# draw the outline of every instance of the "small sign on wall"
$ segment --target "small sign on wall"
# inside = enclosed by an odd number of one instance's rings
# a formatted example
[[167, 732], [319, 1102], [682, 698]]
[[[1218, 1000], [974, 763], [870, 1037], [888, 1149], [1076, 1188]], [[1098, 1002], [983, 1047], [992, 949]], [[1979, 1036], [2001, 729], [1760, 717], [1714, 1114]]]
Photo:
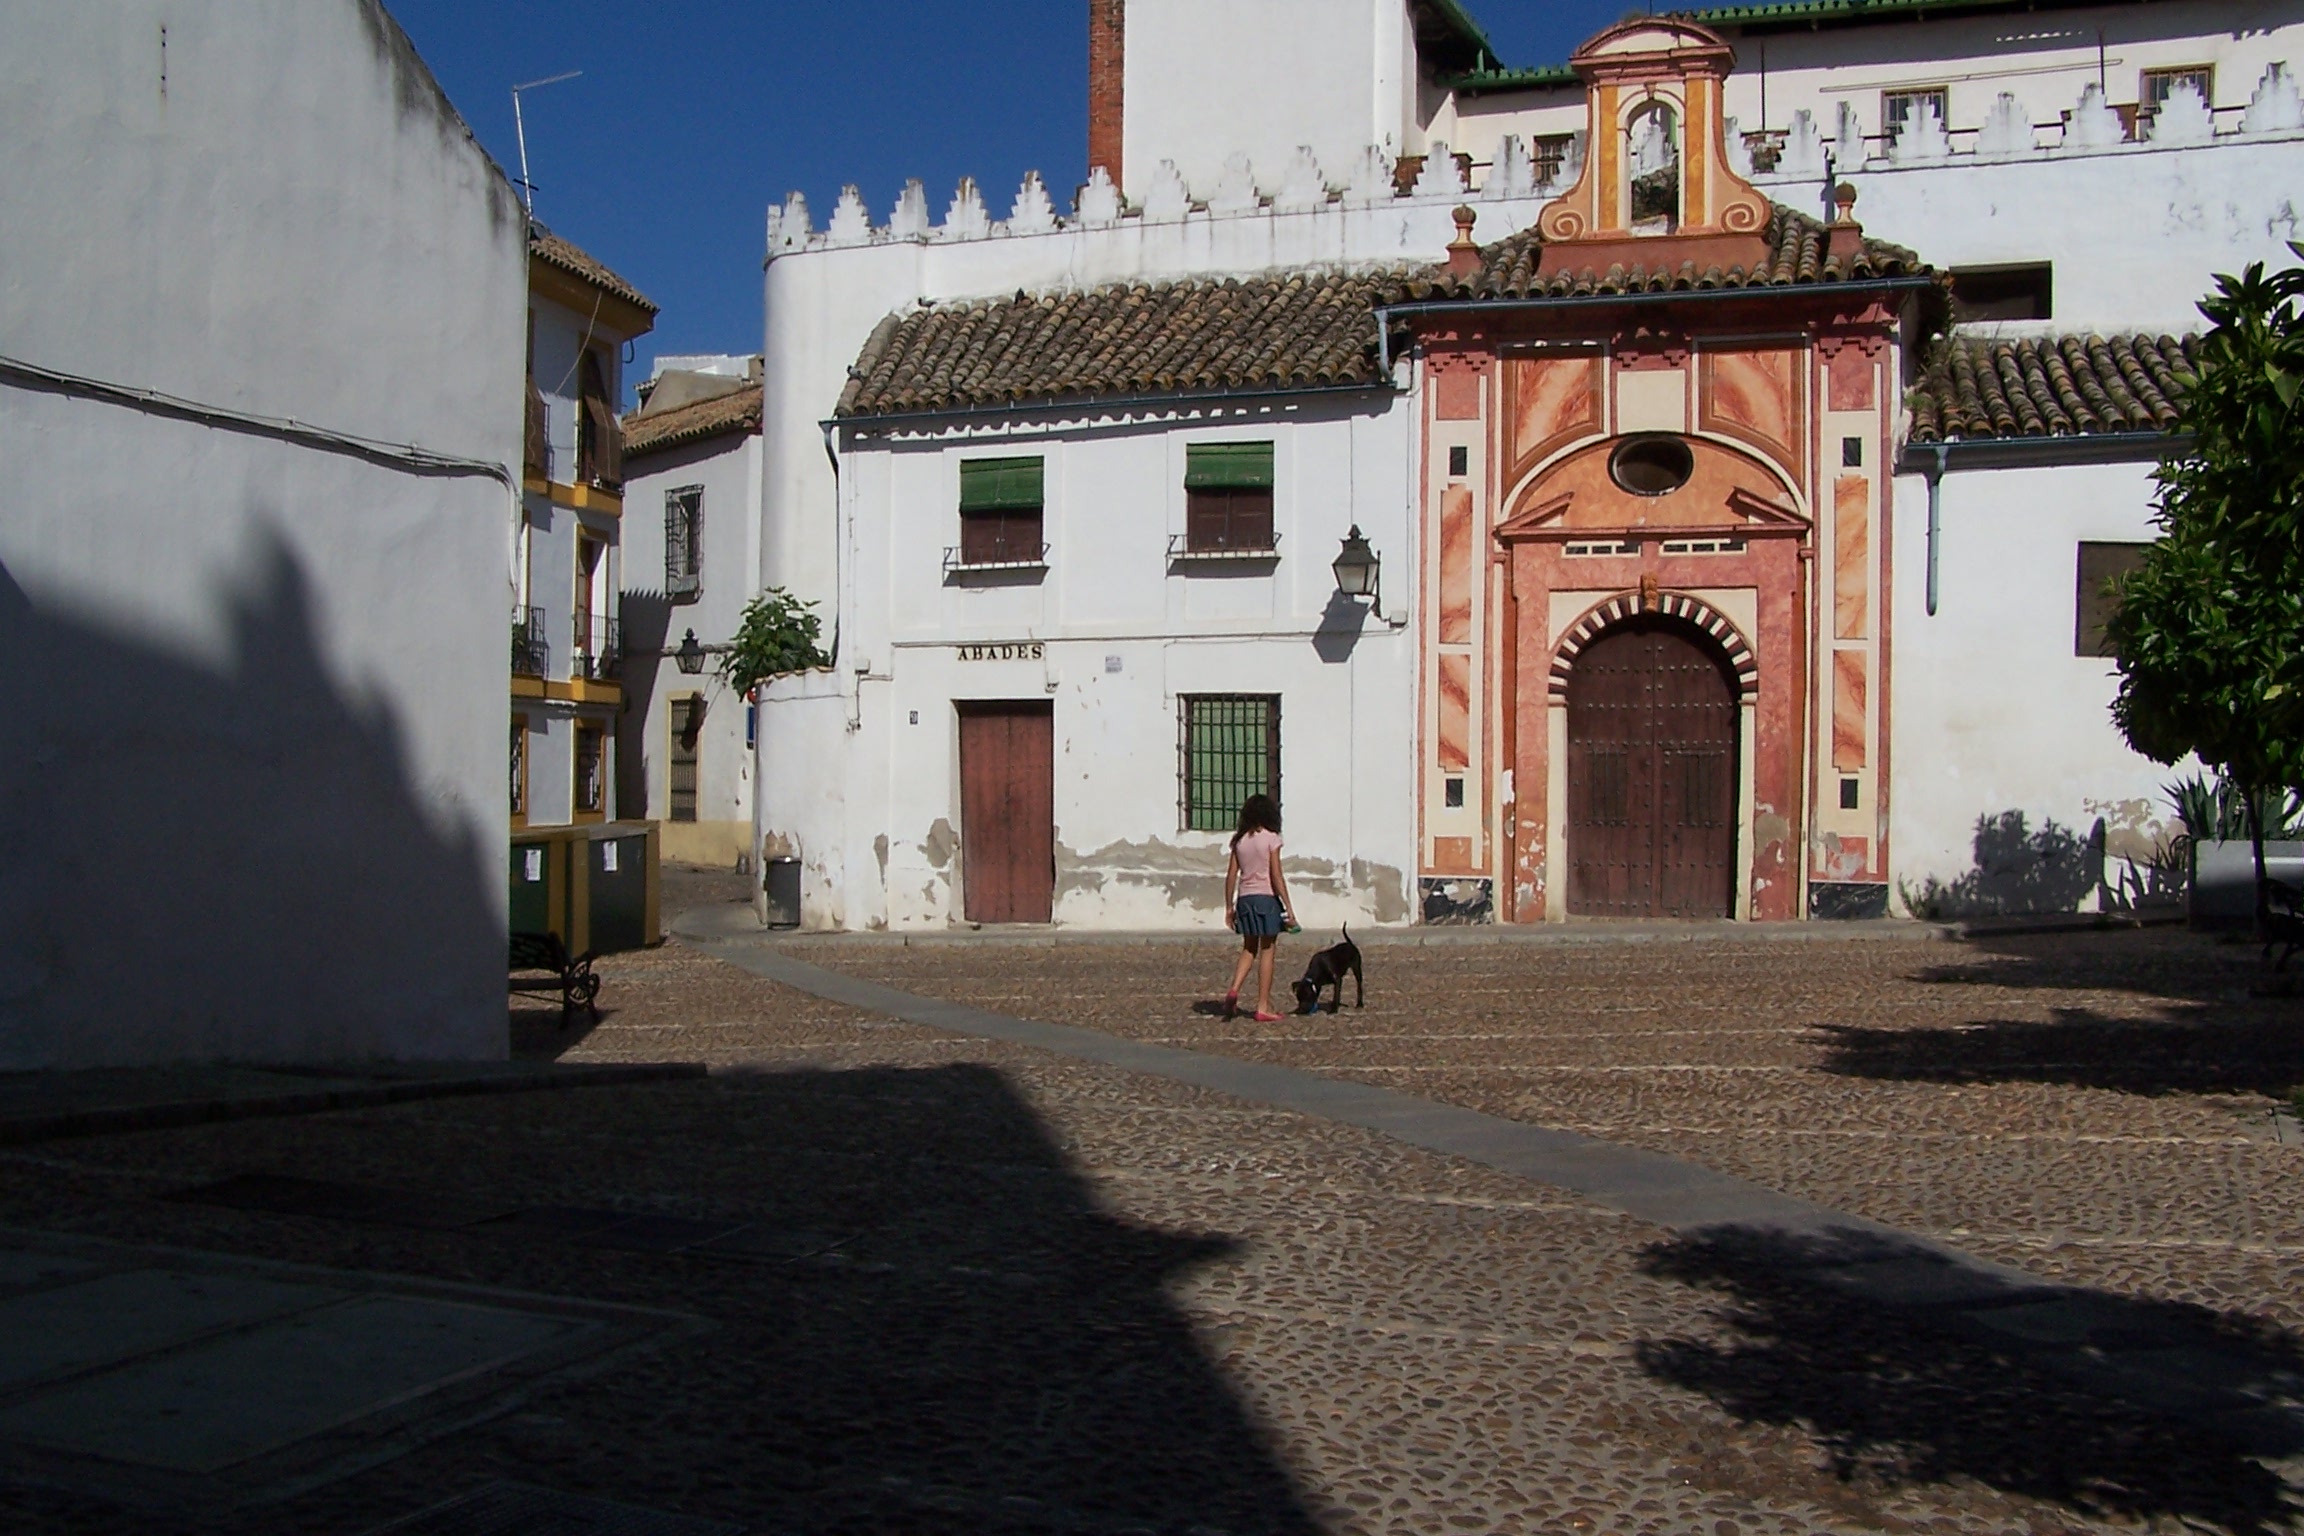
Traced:
[[530, 847], [523, 850], [523, 878], [525, 883], [540, 883], [544, 877], [544, 849], [537, 847]]
[[961, 661], [1002, 661], [1019, 660], [1028, 661], [1044, 659], [1044, 645], [1040, 642], [1004, 642], [1006, 643], [962, 644], [955, 646], [956, 658]]
[[601, 844], [603, 872], [612, 874], [619, 871], [619, 844], [611, 839]]

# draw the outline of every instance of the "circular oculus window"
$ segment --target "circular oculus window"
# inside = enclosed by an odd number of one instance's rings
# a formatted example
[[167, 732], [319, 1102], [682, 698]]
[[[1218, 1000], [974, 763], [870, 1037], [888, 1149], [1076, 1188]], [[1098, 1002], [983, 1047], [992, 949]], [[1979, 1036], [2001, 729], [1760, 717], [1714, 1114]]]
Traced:
[[1692, 450], [1682, 438], [1668, 435], [1634, 437], [1619, 445], [1610, 456], [1609, 471], [1615, 484], [1626, 492], [1645, 497], [1663, 496], [1682, 487], [1692, 476], [1695, 464]]

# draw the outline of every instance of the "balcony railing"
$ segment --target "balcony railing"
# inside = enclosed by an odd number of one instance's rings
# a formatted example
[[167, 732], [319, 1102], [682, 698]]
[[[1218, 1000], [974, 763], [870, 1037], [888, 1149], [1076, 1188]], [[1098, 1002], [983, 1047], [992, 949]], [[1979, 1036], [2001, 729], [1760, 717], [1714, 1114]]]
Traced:
[[621, 655], [620, 622], [615, 618], [579, 614], [574, 619], [571, 676], [578, 679], [601, 681], [614, 679], [620, 671]]
[[543, 610], [538, 607], [515, 608], [512, 617], [511, 654], [511, 669], [514, 674], [541, 678], [548, 675], [549, 653]]

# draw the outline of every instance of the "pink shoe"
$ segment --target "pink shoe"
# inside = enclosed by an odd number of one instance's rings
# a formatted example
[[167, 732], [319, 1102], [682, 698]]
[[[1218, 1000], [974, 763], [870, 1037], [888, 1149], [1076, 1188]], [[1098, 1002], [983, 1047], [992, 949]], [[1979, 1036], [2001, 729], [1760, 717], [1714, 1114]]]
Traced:
[[1284, 1016], [1275, 1013], [1258, 1010], [1253, 1016], [1255, 1022], [1262, 1023], [1280, 1022]]
[[1236, 991], [1225, 994], [1223, 1017], [1226, 1021], [1234, 1020], [1238, 1013], [1238, 995]]

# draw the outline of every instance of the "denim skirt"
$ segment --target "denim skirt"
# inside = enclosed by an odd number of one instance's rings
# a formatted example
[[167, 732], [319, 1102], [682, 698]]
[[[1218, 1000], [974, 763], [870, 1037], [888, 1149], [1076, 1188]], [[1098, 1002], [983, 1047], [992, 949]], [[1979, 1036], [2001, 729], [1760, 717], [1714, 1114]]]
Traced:
[[1236, 930], [1242, 937], [1276, 937], [1283, 932], [1285, 910], [1275, 895], [1253, 894], [1237, 898], [1235, 909]]

